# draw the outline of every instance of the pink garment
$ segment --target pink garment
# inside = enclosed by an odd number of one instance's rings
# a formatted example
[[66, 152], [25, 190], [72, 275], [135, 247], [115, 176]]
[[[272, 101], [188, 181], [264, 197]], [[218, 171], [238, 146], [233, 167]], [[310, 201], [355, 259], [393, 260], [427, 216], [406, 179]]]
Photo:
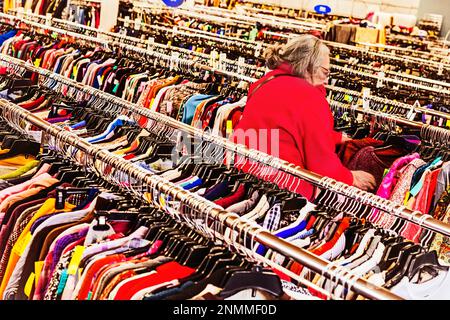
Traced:
[[[400, 177], [394, 189], [390, 198], [391, 201], [398, 204], [403, 205], [406, 194], [411, 189], [411, 185], [412, 177], [415, 171], [421, 166], [427, 163], [421, 159], [415, 159], [408, 164], [400, 170]], [[383, 228], [390, 229], [399, 218], [389, 214], [385, 214], [379, 222]]]
[[38, 182], [42, 179], [52, 179], [52, 178], [49, 174], [45, 173], [42, 174], [22, 183], [5, 189], [1, 191], [0, 192], [0, 203], [2, 202], [8, 197], [14, 194], [27, 190], [29, 187]]
[[[420, 191], [416, 197], [415, 201], [413, 205], [410, 209], [414, 211], [418, 211], [428, 215], [427, 207], [428, 201], [429, 203], [429, 198], [433, 197], [434, 191], [430, 194], [430, 188], [432, 177], [432, 171], [427, 169], [424, 173], [424, 180], [423, 185]], [[422, 228], [416, 224], [409, 222], [407, 222], [403, 227], [400, 233], [405, 238], [415, 242], [415, 243], [419, 243]]]
[[[412, 161], [421, 157], [418, 153], [414, 153], [414, 154], [399, 158], [392, 165], [388, 172], [383, 179], [381, 184], [377, 192], [378, 196], [385, 199], [389, 199], [396, 184], [397, 180], [397, 172]], [[380, 217], [380, 211], [374, 208], [369, 218], [370, 221], [374, 222], [378, 221]]]
[[33, 178], [38, 177], [38, 176], [48, 172], [51, 166], [50, 164], [46, 163], [33, 175]]

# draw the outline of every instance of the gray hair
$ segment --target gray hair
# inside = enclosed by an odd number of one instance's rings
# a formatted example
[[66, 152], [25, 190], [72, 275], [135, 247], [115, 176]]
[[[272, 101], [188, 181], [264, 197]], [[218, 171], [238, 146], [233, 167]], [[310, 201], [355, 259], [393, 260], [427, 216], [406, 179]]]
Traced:
[[321, 64], [320, 58], [324, 55], [329, 55], [330, 51], [328, 47], [318, 38], [312, 35], [307, 34], [303, 34], [291, 40], [286, 44], [278, 45], [268, 48], [264, 54], [266, 61], [266, 66], [273, 71], [275, 69], [285, 62], [292, 66], [294, 74], [304, 79], [308, 75], [312, 76], [314, 72]]

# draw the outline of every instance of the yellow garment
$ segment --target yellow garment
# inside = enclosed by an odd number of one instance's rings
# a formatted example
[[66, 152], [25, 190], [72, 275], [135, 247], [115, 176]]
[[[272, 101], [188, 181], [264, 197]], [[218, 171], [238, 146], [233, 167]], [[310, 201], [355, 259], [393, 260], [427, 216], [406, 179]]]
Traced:
[[1, 284], [0, 291], [0, 300], [2, 300], [3, 294], [6, 287], [17, 263], [26, 246], [31, 239], [31, 235], [30, 231], [33, 224], [38, 218], [51, 214], [58, 212], [67, 212], [73, 210], [76, 206], [70, 204], [66, 202], [63, 210], [59, 210], [55, 209], [56, 199], [51, 197], [50, 199], [46, 200], [40, 208], [34, 215], [28, 223], [18, 238], [15, 244], [12, 249], [10, 257], [8, 261], [7, 267]]
[[4, 159], [0, 159], [0, 166], [13, 166], [18, 167], [23, 166], [30, 162], [35, 160], [35, 157], [27, 155], [19, 155], [13, 157]]
[[3, 9], [4, 13], [8, 13], [8, 9], [9, 10], [14, 8], [14, 0], [4, 0], [4, 2]]
[[39, 165], [40, 162], [37, 160], [33, 160], [35, 161], [31, 161], [23, 166], [14, 171], [9, 174], [3, 175], [0, 176], [0, 179], [6, 180], [4, 179], [10, 179], [19, 177], [28, 172]]
[[386, 30], [384, 28], [379, 30], [378, 43], [385, 45], [386, 43]]

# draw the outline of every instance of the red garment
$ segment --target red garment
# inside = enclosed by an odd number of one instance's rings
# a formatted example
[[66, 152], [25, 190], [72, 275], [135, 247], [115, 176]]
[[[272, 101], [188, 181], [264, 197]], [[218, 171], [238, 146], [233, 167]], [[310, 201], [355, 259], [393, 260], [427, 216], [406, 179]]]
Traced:
[[310, 230], [314, 224], [316, 220], [316, 216], [312, 215], [310, 216], [312, 217], [310, 217], [307, 225], [305, 229], [306, 230]]
[[[434, 195], [436, 190], [437, 184], [437, 180], [442, 168], [440, 168], [431, 172], [431, 179], [429, 188], [428, 192], [430, 195]], [[430, 196], [427, 198], [426, 211], [425, 213], [430, 213], [430, 212], [432, 208], [432, 204], [434, 200], [434, 196]]]
[[100, 259], [94, 262], [91, 267], [84, 272], [87, 272], [83, 282], [80, 289], [78, 293], [77, 300], [87, 300], [88, 296], [91, 286], [93, 285], [95, 280], [95, 276], [99, 274], [104, 267], [111, 264], [118, 262], [123, 261], [127, 258], [121, 254], [116, 254], [114, 255], [108, 256]]
[[38, 106], [44, 102], [45, 100], [45, 96], [41, 96], [35, 100], [21, 104], [18, 105], [25, 109], [30, 110]]
[[245, 187], [242, 185], [238, 187], [237, 191], [232, 194], [229, 196], [222, 198], [218, 200], [214, 201], [214, 203], [222, 207], [222, 208], [226, 208], [234, 204], [243, 200], [245, 196]]
[[[334, 122], [333, 117], [327, 101], [324, 87], [315, 87], [311, 85], [304, 79], [286, 76], [282, 76], [265, 83], [247, 102], [242, 118], [237, 126], [232, 138], [233, 142], [243, 144], [252, 149], [256, 149], [278, 157], [289, 162], [321, 175], [330, 177], [348, 184], [352, 186], [353, 182], [352, 172], [344, 167], [335, 152], [337, 143], [341, 141], [343, 135], [333, 130]], [[257, 86], [270, 77], [277, 74], [292, 73], [288, 65], [284, 64], [277, 69], [272, 71], [250, 86], [249, 95], [254, 91]], [[313, 186], [302, 181], [297, 191], [304, 196], [311, 199], [313, 195]], [[279, 137], [272, 145], [272, 133], [278, 129]], [[264, 129], [267, 130], [267, 138], [264, 137]], [[242, 166], [243, 170], [247, 170], [248, 166]]]
[[[340, 237], [350, 225], [350, 218], [346, 217], [347, 218], [343, 218], [338, 228], [334, 234], [332, 239], [319, 247], [315, 249], [310, 251], [312, 253], [318, 256], [319, 256], [332, 249], [333, 247], [339, 239]], [[304, 266], [296, 262], [294, 262], [290, 268], [291, 271], [297, 274], [300, 274]]]
[[377, 147], [382, 146], [385, 142], [370, 138], [363, 138], [365, 139], [353, 140], [344, 143], [340, 148], [338, 155], [344, 165], [347, 166], [348, 164], [352, 159], [355, 154], [360, 150], [366, 147], [370, 146]]
[[125, 160], [129, 160], [135, 158], [136, 156], [136, 154], [132, 153], [130, 153], [123, 157]]
[[156, 267], [156, 273], [153, 273], [141, 278], [135, 279], [124, 284], [120, 287], [113, 300], [130, 300], [134, 294], [138, 292], [143, 289], [165, 282], [170, 281], [177, 279], [181, 279], [189, 276], [195, 272], [195, 269], [180, 265], [178, 262], [172, 261], [165, 264]]

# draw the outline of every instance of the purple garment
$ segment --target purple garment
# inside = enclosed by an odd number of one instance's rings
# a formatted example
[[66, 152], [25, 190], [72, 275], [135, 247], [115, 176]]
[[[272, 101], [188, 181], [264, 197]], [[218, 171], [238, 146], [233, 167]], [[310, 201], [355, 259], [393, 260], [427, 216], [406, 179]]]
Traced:
[[205, 192], [204, 197], [205, 198], [208, 200], [213, 201], [219, 198], [223, 197], [227, 195], [228, 185], [226, 182], [223, 182], [216, 185], [209, 189]]
[[48, 122], [52, 124], [57, 123], [64, 122], [71, 119], [71, 116], [67, 116], [63, 117], [60, 117], [50, 118], [46, 120]]
[[[395, 176], [400, 169], [407, 165], [414, 160], [420, 158], [420, 155], [418, 153], [414, 153], [414, 154], [403, 157], [396, 160], [392, 165], [388, 172], [383, 179], [381, 184], [377, 192], [378, 196], [385, 199], [389, 199], [395, 186], [394, 184], [395, 180]], [[379, 216], [379, 210], [373, 209], [372, 213], [370, 216], [369, 220], [373, 222], [378, 220]]]
[[87, 227], [75, 233], [67, 235], [59, 239], [56, 243], [54, 249], [52, 253], [52, 263], [50, 269], [50, 271], [52, 274], [65, 248], [72, 243], [86, 236], [87, 233], [89, 229], [89, 227]]
[[34, 232], [39, 226], [41, 224], [46, 220], [49, 218], [58, 214], [60, 214], [60, 212], [56, 213], [55, 213], [43, 216], [35, 220], [30, 229], [31, 234], [34, 234]]

